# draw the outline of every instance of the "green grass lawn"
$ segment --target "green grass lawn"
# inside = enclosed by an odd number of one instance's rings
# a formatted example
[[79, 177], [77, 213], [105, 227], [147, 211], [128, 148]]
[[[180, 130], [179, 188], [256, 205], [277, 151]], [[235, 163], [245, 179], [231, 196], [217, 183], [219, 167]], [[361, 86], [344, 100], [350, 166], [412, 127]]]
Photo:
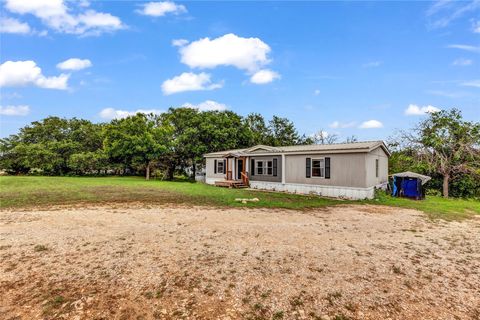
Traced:
[[[475, 214], [480, 214], [480, 201], [455, 199], [445, 199], [438, 197], [428, 197], [423, 201], [395, 198], [379, 193], [378, 198], [374, 200], [362, 201], [348, 201], [282, 193], [256, 191], [250, 190], [220, 188], [203, 184], [182, 181], [172, 182], [154, 180], [146, 181], [139, 177], [47, 177], [25, 176], [0, 176], [0, 208], [8, 208], [41, 207], [53, 205], [84, 203], [114, 203], [137, 202], [147, 204], [168, 204], [201, 205], [228, 207], [258, 207], [300, 209], [316, 208], [335, 205], [356, 203], [361, 204], [378, 204], [416, 209], [426, 212], [431, 218], [443, 218], [448, 220], [465, 218]], [[246, 204], [235, 202], [235, 198], [256, 198], [260, 198], [260, 202], [250, 202]]]

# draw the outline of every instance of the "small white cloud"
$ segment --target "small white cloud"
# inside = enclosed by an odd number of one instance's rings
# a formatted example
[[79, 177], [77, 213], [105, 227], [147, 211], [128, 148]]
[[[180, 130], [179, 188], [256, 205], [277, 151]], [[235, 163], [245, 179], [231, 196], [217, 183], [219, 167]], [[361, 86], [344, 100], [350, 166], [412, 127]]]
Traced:
[[252, 73], [256, 72], [264, 65], [270, 63], [268, 55], [271, 50], [267, 44], [258, 38], [246, 38], [240, 37], [234, 34], [230, 33], [214, 39], [204, 38], [192, 42], [187, 45], [180, 48], [181, 62], [192, 68], [214, 68], [218, 66], [233, 66], [239, 69], [248, 71]]
[[266, 84], [280, 78], [280, 75], [276, 72], [275, 72], [271, 70], [265, 69], [257, 72], [251, 76], [250, 81], [251, 83], [260, 84]]
[[433, 113], [438, 112], [441, 110], [440, 109], [431, 105], [423, 106], [422, 107], [415, 104], [410, 104], [405, 111], [405, 115], [411, 116], [420, 115], [424, 115], [428, 113]]
[[189, 72], [185, 72], [180, 75], [168, 80], [164, 81], [162, 85], [162, 90], [165, 95], [170, 95], [176, 93], [187, 91], [212, 90], [220, 88], [223, 86], [223, 83], [212, 83], [211, 79], [211, 75], [203, 72], [199, 74]]
[[184, 46], [189, 43], [189, 41], [185, 39], [175, 39], [173, 40], [172, 41], [172, 45], [178, 47], [180, 47]]
[[460, 85], [462, 86], [466, 86], [480, 88], [480, 79], [476, 80], [473, 80], [461, 83]]
[[22, 34], [27, 34], [31, 33], [31, 29], [29, 25], [16, 19], [12, 18], [1, 18], [0, 21], [0, 33]]
[[[71, 34], [86, 35], [98, 35], [104, 32], [109, 32], [121, 29], [125, 27], [119, 18], [108, 13], [103, 13], [88, 9], [90, 3], [86, 1], [79, 2], [59, 0], [24, 0], [20, 1], [16, 0], [6, 0], [5, 7], [8, 11], [21, 15], [28, 14], [32, 14], [41, 20], [43, 24], [58, 32]], [[78, 12], [78, 14], [72, 14], [72, 12]]]
[[34, 85], [38, 87], [49, 89], [56, 89], [63, 90], [68, 89], [68, 80], [70, 75], [66, 74], [62, 74], [58, 76], [47, 77], [43, 75], [40, 67], [38, 67], [34, 61], [29, 60], [27, 61], [7, 61], [0, 65], [0, 87], [14, 87], [30, 85]]
[[368, 129], [381, 128], [383, 127], [383, 123], [377, 120], [369, 120], [360, 124], [359, 128], [362, 129]]
[[150, 16], [159, 17], [164, 16], [167, 14], [172, 14], [177, 15], [188, 12], [185, 6], [169, 1], [164, 1], [162, 2], [150, 2], [143, 5], [141, 10], [137, 10], [137, 13]]
[[153, 113], [154, 114], [159, 114], [163, 113], [163, 111], [158, 109], [140, 109], [133, 111], [122, 110], [111, 108], [106, 108], [102, 110], [101, 110], [99, 114], [101, 118], [109, 120], [114, 119], [119, 119], [134, 115], [138, 113], [149, 114]]
[[343, 123], [338, 121], [334, 121], [328, 126], [331, 128], [337, 129], [340, 128], [345, 128], [354, 127], [356, 124], [356, 122], [347, 122]]
[[381, 61], [373, 61], [366, 63], [362, 65], [365, 68], [373, 68], [381, 66], [384, 63]]
[[480, 20], [476, 20], [478, 21], [472, 21], [472, 31], [475, 33], [480, 33]]
[[223, 111], [228, 109], [227, 105], [211, 100], [207, 100], [203, 102], [195, 105], [196, 104], [186, 103], [181, 106], [183, 107], [196, 109], [200, 111]]
[[317, 96], [320, 94], [320, 90], [319, 89], [315, 89], [317, 90], [314, 90], [314, 95]]
[[16, 106], [10, 105], [8, 106], [0, 106], [0, 115], [9, 116], [25, 116], [29, 114], [30, 112], [30, 107], [26, 105], [20, 105]]
[[459, 58], [455, 60], [452, 63], [453, 66], [468, 66], [472, 64], [474, 60], [462, 58]]
[[64, 61], [56, 65], [58, 66], [56, 67], [62, 70], [71, 70], [76, 71], [87, 68], [92, 66], [91, 60], [87, 59], [71, 58], [69, 59]]
[[453, 45], [448, 45], [447, 48], [459, 49], [462, 50], [471, 52], [480, 53], [480, 46], [465, 45], [459, 44], [451, 44]]

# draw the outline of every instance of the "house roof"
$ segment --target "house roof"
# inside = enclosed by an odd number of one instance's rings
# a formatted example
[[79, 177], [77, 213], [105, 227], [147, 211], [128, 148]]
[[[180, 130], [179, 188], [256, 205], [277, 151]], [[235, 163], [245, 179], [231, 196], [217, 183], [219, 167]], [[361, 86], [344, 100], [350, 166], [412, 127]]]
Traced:
[[257, 145], [249, 148], [239, 149], [220, 151], [206, 154], [205, 157], [222, 157], [229, 154], [236, 154], [245, 156], [252, 155], [284, 153], [293, 153], [297, 154], [313, 152], [316, 153], [338, 153], [361, 152], [369, 152], [379, 147], [383, 148], [386, 153], [390, 156], [390, 152], [383, 141], [366, 141], [362, 142], [328, 144], [319, 145], [315, 144], [309, 145], [301, 145], [276, 147], [261, 145]]

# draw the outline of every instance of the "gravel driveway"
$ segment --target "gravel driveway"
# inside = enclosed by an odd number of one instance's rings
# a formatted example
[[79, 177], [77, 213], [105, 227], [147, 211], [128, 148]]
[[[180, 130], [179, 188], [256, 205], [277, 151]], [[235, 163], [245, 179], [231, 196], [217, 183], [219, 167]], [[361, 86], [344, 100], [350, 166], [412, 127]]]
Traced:
[[69, 207], [40, 211], [0, 211], [0, 319], [317, 319], [480, 319], [480, 218], [458, 222], [431, 221], [418, 211], [377, 206], [338, 206], [321, 210], [295, 211], [268, 209], [227, 209], [196, 207], [147, 207], [130, 205], [126, 207], [114, 206], [78, 208]]

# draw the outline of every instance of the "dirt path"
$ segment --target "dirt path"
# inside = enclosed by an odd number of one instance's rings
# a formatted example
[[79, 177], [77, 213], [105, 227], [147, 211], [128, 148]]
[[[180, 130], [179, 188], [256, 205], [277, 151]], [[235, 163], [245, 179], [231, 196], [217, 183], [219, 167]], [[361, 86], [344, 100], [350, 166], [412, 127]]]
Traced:
[[41, 211], [0, 211], [0, 319], [316, 319], [480, 319], [480, 219], [458, 222], [430, 222], [418, 211], [370, 206], [346, 206], [306, 212], [266, 209], [221, 209], [169, 207], [145, 208], [120, 208], [106, 207]]

